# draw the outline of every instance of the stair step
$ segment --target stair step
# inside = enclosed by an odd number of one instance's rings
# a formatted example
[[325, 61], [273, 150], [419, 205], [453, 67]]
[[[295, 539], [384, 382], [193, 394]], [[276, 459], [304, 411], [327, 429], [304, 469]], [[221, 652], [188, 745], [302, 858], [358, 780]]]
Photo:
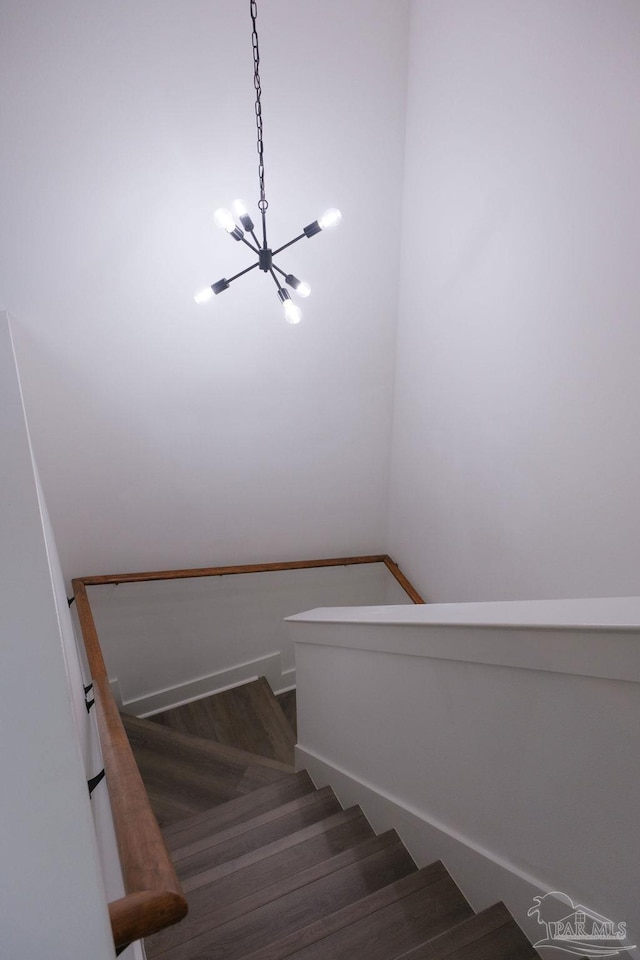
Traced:
[[189, 912], [187, 920], [177, 926], [165, 929], [146, 943], [149, 956], [168, 949], [172, 945], [197, 936], [216, 925], [246, 913], [282, 894], [287, 883], [291, 889], [308, 882], [314, 867], [320, 871], [336, 868], [328, 865], [344, 851], [350, 856], [363, 858], [365, 841], [372, 844], [369, 852], [388, 846], [399, 839], [393, 830], [378, 838], [361, 812], [357, 817], [337, 825], [314, 837], [239, 869], [221, 878], [186, 890]]
[[294, 849], [299, 845], [311, 840], [362, 817], [362, 813], [358, 805], [345, 810], [341, 810], [330, 816], [310, 824], [269, 843], [249, 851], [236, 858], [204, 870], [190, 878], [183, 880], [182, 885], [184, 892], [188, 894], [198, 888], [229, 877], [235, 873], [270, 858]]
[[163, 832], [166, 845], [170, 851], [181, 847], [233, 825], [285, 804], [291, 800], [315, 791], [315, 787], [306, 771], [302, 771], [294, 775], [212, 808], [165, 828]]
[[284, 805], [232, 826], [224, 830], [172, 851], [172, 856], [179, 879], [186, 879], [212, 867], [233, 859], [272, 842], [341, 810], [340, 804], [329, 786], [303, 796]]
[[283, 960], [289, 958], [301, 960], [390, 960], [436, 936], [472, 915], [472, 909], [442, 864], [436, 862], [287, 936], [268, 944], [243, 958], [253, 960]]
[[501, 903], [476, 915], [440, 861], [419, 871], [395, 830], [376, 836], [359, 806], [343, 810], [330, 786], [317, 791], [306, 771], [296, 774], [292, 767], [294, 735], [282, 709], [289, 710], [295, 723], [295, 690], [281, 696], [282, 708], [264, 679], [156, 715], [152, 720], [122, 717], [189, 904], [187, 919], [145, 940], [147, 956], [161, 960], [539, 960], [539, 956]]
[[[269, 887], [304, 871], [370, 839], [375, 839], [372, 829], [363, 814], [359, 813], [350, 819], [340, 819], [339, 813], [318, 823], [323, 829], [314, 836], [300, 841], [236, 869], [232, 873], [216, 879], [204, 879], [202, 874], [194, 878], [188, 883], [187, 893], [191, 911], [197, 908], [199, 903], [213, 903], [217, 909], [246, 899], [258, 891]], [[305, 831], [300, 831], [293, 836], [299, 836]]]
[[266, 679], [262, 677], [257, 680], [157, 714], [150, 718], [153, 722], [187, 734], [191, 734], [209, 739], [292, 765], [294, 761], [295, 736]]
[[[348, 849], [330, 860], [316, 865], [299, 875], [285, 879], [269, 890], [255, 894], [243, 910], [236, 905], [210, 914], [210, 926], [198, 935], [170, 947], [171, 960], [194, 960], [205, 956], [210, 960], [236, 960], [259, 948], [267, 938], [281, 937], [335, 911], [338, 907], [350, 904], [416, 870], [414, 863], [399, 839], [393, 835], [384, 839], [374, 838], [355, 848]], [[151, 949], [150, 956], [162, 956]]]
[[290, 774], [295, 772], [291, 764], [278, 760], [238, 747], [195, 734], [181, 731], [156, 721], [156, 717], [148, 718], [141, 718], [122, 712], [121, 717], [128, 736], [137, 746], [164, 751], [168, 758], [182, 759], [185, 752], [199, 762], [203, 758], [241, 766], [254, 766]]
[[166, 826], [293, 775], [293, 768], [285, 764], [205, 739], [183, 734], [143, 719], [122, 714], [122, 719], [155, 814], [161, 826]]
[[446, 960], [450, 958], [457, 960], [533, 960], [539, 960], [539, 955], [515, 921], [503, 903], [499, 903], [466, 920], [439, 936], [404, 954], [397, 960]]

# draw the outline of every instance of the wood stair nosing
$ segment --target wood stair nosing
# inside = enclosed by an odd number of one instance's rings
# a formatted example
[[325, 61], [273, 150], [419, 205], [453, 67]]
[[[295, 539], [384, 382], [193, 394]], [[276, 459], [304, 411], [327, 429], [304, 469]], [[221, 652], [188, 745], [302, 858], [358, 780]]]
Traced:
[[323, 819], [312, 823], [280, 838], [218, 865], [207, 869], [191, 877], [184, 878], [181, 884], [186, 895], [198, 888], [229, 877], [236, 872], [296, 847], [313, 838], [320, 837], [336, 828], [362, 818], [363, 814], [357, 805], [345, 810], [341, 810]]
[[243, 854], [290, 834], [311, 823], [322, 820], [341, 809], [339, 802], [330, 787], [325, 790], [306, 795], [280, 808], [261, 815], [253, 820], [245, 821], [219, 833], [174, 851], [172, 857], [179, 878], [184, 879], [230, 859], [235, 859]]
[[277, 885], [282, 889], [269, 891], [267, 902], [261, 902], [262, 894], [255, 895], [253, 908], [225, 920], [225, 910], [212, 919], [212, 924], [198, 935], [170, 948], [171, 960], [190, 960], [194, 957], [206, 957], [210, 960], [237, 960], [261, 946], [267, 938], [279, 938], [306, 926], [310, 922], [355, 902], [415, 871], [415, 864], [400, 840], [381, 846], [370, 839], [362, 852], [354, 848]]
[[313, 783], [307, 772], [303, 770], [291, 777], [283, 779], [201, 812], [163, 829], [163, 836], [169, 850], [177, 849], [203, 837], [282, 805], [296, 798], [315, 791]]
[[[281, 863], [268, 871], [257, 869], [252, 876], [245, 874], [230, 892], [224, 882], [202, 887], [188, 896], [189, 912], [187, 919], [178, 925], [166, 929], [146, 942], [148, 956], [155, 956], [184, 941], [192, 940], [201, 946], [207, 943], [210, 931], [278, 900], [278, 909], [291, 913], [291, 903], [283, 899], [288, 894], [308, 888], [303, 894], [306, 899], [323, 896], [316, 881], [338, 873], [348, 866], [366, 861], [361, 869], [362, 877], [377, 855], [382, 863], [381, 854], [386, 854], [389, 864], [393, 866], [393, 879], [417, 869], [394, 830], [378, 836], [365, 836], [354, 834], [345, 837], [342, 849], [310, 850], [307, 843], [300, 846], [307, 847], [306, 856], [298, 863]], [[376, 879], [381, 886], [384, 875], [383, 868], [379, 867]], [[351, 824], [366, 823], [366, 818], [362, 817]], [[333, 893], [339, 893], [339, 875]], [[270, 865], [267, 860], [259, 863], [258, 868]]]
[[449, 930], [396, 958], [396, 960], [470, 960], [521, 960], [540, 960], [539, 955], [511, 915], [503, 903], [497, 903], [478, 914], [458, 924]]
[[297, 931], [244, 956], [241, 960], [281, 960], [294, 957], [298, 960], [359, 960], [388, 960], [440, 934], [450, 927], [473, 915], [473, 911], [441, 862], [438, 861]]
[[160, 712], [151, 718], [154, 723], [180, 731], [184, 734], [190, 734], [233, 745], [293, 765], [295, 736], [265, 677], [256, 680], [189, 703]]

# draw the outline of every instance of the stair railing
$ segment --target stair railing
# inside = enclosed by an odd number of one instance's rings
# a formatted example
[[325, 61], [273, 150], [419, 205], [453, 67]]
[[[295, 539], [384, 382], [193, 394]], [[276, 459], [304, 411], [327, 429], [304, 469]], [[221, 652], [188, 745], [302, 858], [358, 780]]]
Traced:
[[94, 688], [97, 723], [126, 896], [109, 903], [109, 913], [115, 946], [118, 953], [131, 943], [180, 921], [187, 913], [187, 903], [150, 804], [112, 693], [83, 579], [73, 579], [73, 587], [78, 616]]

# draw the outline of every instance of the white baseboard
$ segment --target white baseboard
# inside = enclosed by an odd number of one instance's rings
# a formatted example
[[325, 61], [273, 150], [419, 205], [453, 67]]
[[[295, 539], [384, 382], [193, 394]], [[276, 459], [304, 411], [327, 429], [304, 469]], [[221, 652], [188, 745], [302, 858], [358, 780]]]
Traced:
[[278, 695], [289, 691], [296, 688], [296, 671], [295, 667], [282, 672], [279, 686], [277, 688], [273, 688], [275, 694]]
[[[122, 709], [126, 712], [144, 718], [159, 712], [197, 700], [265, 676], [273, 691], [279, 691], [289, 686], [288, 678], [291, 671], [282, 672], [280, 653], [273, 653], [263, 657], [193, 680], [157, 691], [144, 696], [121, 702]], [[119, 693], [118, 679], [110, 680], [111, 687]]]
[[[554, 888], [538, 879], [524, 874], [515, 867], [487, 851], [473, 845], [463, 837], [454, 835], [428, 820], [425, 815], [404, 805], [395, 798], [385, 794], [373, 785], [362, 781], [298, 743], [296, 747], [296, 770], [306, 769], [317, 787], [331, 785], [344, 807], [360, 804], [373, 829], [378, 833], [395, 828], [418, 866], [422, 867], [436, 860], [442, 861], [476, 912], [500, 901], [504, 902], [518, 924], [534, 944], [545, 937], [545, 928], [539, 924], [535, 916], [529, 918], [526, 913], [533, 905], [533, 896], [543, 896]], [[543, 955], [546, 960], [570, 960], [572, 954], [545, 945]], [[618, 953], [616, 960], [630, 960], [639, 956], [636, 950]]]

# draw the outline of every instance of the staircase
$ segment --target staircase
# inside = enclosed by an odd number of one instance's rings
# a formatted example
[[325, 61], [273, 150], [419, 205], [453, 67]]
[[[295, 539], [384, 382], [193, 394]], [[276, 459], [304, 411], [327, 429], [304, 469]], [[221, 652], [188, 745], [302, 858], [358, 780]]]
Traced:
[[[190, 906], [187, 919], [145, 940], [146, 956], [163, 960], [410, 960], [523, 960], [539, 957], [502, 903], [476, 915], [441, 862], [418, 869], [394, 829], [377, 836], [358, 806], [344, 810], [330, 787], [317, 790], [306, 772], [293, 772], [293, 729], [265, 679], [144, 719], [122, 717], [153, 808]], [[295, 717], [291, 695], [282, 704]]]

